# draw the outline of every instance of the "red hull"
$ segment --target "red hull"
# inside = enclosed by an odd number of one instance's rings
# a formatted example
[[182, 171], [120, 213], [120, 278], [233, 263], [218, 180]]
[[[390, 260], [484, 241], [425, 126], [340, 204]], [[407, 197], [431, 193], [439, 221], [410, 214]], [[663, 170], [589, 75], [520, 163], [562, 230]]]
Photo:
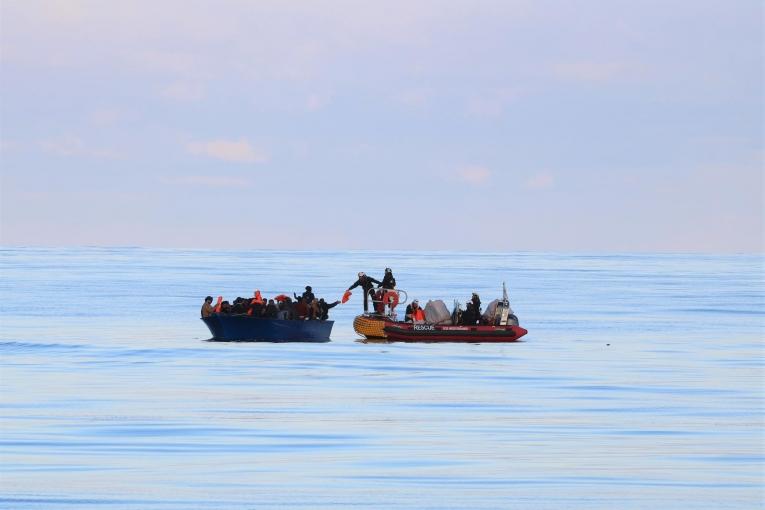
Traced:
[[518, 326], [441, 326], [393, 322], [388, 322], [384, 328], [387, 339], [393, 341], [442, 342], [474, 342], [478, 343], [493, 342], [513, 342], [518, 340], [526, 334], [527, 330]]

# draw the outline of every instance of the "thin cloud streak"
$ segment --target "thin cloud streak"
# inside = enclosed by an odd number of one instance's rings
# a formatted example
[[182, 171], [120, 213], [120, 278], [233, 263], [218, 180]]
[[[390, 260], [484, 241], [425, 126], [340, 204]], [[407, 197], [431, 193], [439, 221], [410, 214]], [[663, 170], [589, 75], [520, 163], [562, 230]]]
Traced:
[[199, 141], [190, 142], [186, 144], [187, 151], [193, 155], [204, 156], [229, 162], [253, 164], [263, 163], [269, 160], [265, 152], [255, 147], [247, 140], [241, 139], [239, 140], [221, 140]]
[[487, 183], [491, 176], [491, 171], [485, 167], [479, 166], [468, 166], [458, 170], [456, 174], [458, 180], [473, 186], [481, 186]]

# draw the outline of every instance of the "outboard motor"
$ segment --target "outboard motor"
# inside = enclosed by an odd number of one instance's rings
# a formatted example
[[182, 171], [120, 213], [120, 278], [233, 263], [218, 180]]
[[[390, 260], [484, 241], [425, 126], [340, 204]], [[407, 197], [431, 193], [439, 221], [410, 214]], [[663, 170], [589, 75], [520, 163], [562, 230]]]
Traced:
[[454, 302], [454, 307], [451, 318], [452, 318], [452, 324], [455, 325], [459, 325], [462, 323], [461, 319], [462, 315], [462, 311], [460, 303], [456, 300]]
[[[497, 305], [495, 316], [495, 325], [513, 325], [517, 325], [517, 318], [512, 314], [506, 289], [505, 283], [503, 281], [503, 298]], [[510, 316], [515, 319], [515, 324], [513, 324]]]

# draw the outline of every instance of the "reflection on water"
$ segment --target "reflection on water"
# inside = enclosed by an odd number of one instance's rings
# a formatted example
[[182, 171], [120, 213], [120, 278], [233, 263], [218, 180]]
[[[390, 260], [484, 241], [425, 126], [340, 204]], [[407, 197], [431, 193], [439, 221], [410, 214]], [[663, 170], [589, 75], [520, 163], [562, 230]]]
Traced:
[[[2, 405], [0, 501], [3, 508], [215, 509], [296, 507], [301, 508], [759, 508], [763, 497], [763, 316], [762, 258], [670, 255], [583, 256], [536, 254], [225, 252], [118, 249], [46, 250], [21, 249], [2, 252]], [[361, 307], [357, 297], [331, 311], [336, 322], [331, 343], [212, 342], [197, 314], [204, 295], [247, 296], [257, 287], [269, 296], [312, 285], [318, 296], [337, 299], [361, 269], [374, 276], [388, 265], [412, 297], [464, 300], [476, 290], [485, 302], [501, 293], [501, 281], [507, 281], [514, 310], [529, 333], [522, 342], [507, 344], [405, 344], [358, 340], [350, 323]]]

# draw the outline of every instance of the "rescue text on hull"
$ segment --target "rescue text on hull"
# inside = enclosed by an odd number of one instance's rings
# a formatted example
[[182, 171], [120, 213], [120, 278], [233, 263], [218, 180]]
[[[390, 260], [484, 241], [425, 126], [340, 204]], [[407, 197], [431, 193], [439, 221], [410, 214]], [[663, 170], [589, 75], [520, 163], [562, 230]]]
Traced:
[[211, 341], [255, 341], [278, 342], [329, 342], [334, 321], [329, 320], [291, 320], [253, 317], [245, 315], [225, 315], [215, 314], [201, 319], [208, 327], [212, 335]]
[[491, 342], [515, 342], [526, 334], [527, 330], [521, 327], [512, 325], [498, 326], [477, 325], [473, 326], [447, 326], [393, 322], [387, 321], [383, 328], [387, 340], [392, 341], [417, 342], [472, 342], [476, 343]]

